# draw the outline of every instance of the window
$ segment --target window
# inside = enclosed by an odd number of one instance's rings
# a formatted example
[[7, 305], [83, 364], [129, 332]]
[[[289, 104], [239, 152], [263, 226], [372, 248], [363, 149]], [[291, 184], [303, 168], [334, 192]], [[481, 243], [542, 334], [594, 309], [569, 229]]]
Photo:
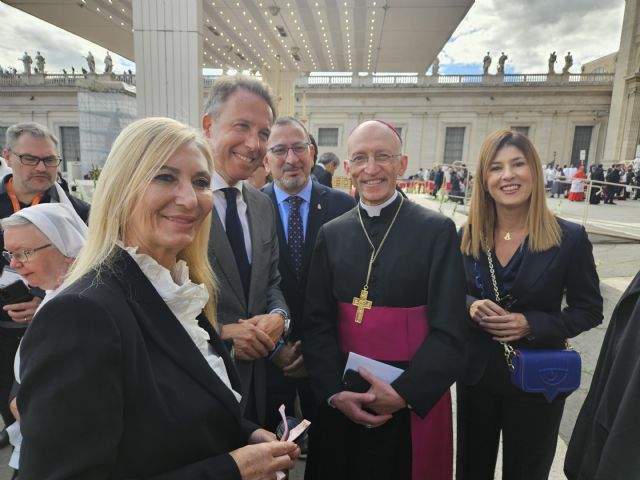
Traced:
[[61, 145], [60, 152], [63, 158], [63, 163], [62, 170], [67, 171], [68, 162], [79, 161], [80, 159], [80, 144], [79, 127], [60, 127], [60, 141]]
[[6, 146], [6, 134], [8, 127], [0, 127], [0, 155], [2, 151]]
[[528, 126], [511, 126], [511, 130], [515, 131], [524, 135], [528, 137], [530, 127]]
[[318, 146], [338, 146], [339, 128], [319, 128], [317, 142]]
[[583, 164], [580, 158], [580, 151], [584, 150], [586, 154], [584, 162], [585, 166], [589, 157], [589, 148], [591, 140], [593, 126], [576, 126], [574, 136], [571, 159], [571, 164], [575, 166], [579, 166]]
[[447, 164], [451, 164], [462, 161], [463, 147], [464, 143], [465, 127], [447, 127], [446, 130], [444, 154], [443, 163]]

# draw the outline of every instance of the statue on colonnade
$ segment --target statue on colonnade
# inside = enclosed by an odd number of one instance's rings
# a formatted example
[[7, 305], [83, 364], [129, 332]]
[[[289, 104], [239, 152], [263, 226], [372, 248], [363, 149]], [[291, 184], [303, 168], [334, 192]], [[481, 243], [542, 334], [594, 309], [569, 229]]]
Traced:
[[26, 51], [25, 51], [23, 56], [20, 60], [23, 62], [24, 72], [25, 74], [30, 75], [31, 73], [31, 67], [33, 62], [31, 57], [30, 57]]
[[83, 57], [86, 59], [89, 70], [90, 73], [95, 74], [95, 61], [94, 57], [90, 51], [89, 51], [87, 57]]
[[35, 58], [36, 63], [38, 72], [42, 74], [44, 74], [45, 66], [45, 59], [40, 52], [41, 51], [37, 51]]
[[435, 76], [439, 75], [439, 58], [436, 56], [432, 64], [432, 75]]
[[548, 62], [548, 73], [551, 74], [555, 74], [555, 64], [557, 61], [557, 56], [555, 51], [550, 54], [550, 56]]
[[498, 70], [497, 70], [499, 74], [504, 74], [505, 72], [505, 64], [508, 57], [503, 51], [500, 57], [499, 56], [498, 66]]
[[112, 73], [113, 65], [112, 57], [110, 55], [108, 50], [104, 60], [104, 66], [105, 64], [104, 73], [108, 74]]
[[564, 74], [569, 73], [569, 70], [573, 64], [573, 58], [570, 52], [569, 51], [565, 57], [565, 64], [562, 70], [563, 75]]
[[486, 56], [483, 59], [483, 72], [486, 76], [488, 74], [489, 68], [491, 64], [492, 60], [490, 54], [490, 52], [487, 52]]

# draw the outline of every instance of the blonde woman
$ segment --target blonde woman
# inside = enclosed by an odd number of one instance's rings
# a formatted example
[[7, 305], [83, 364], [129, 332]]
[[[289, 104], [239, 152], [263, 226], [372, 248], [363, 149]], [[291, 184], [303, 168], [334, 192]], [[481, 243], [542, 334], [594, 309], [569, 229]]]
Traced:
[[[505, 129], [490, 134], [481, 146], [468, 222], [463, 228], [461, 245], [466, 273], [469, 312], [474, 328], [467, 356], [467, 367], [458, 387], [458, 458], [457, 479], [493, 480], [500, 433], [503, 437], [503, 478], [512, 480], [525, 479], [547, 479], [554, 456], [558, 432], [566, 396], [559, 395], [549, 404], [541, 393], [527, 393], [511, 385], [502, 345], [505, 341], [515, 347], [539, 349], [563, 349], [566, 340], [599, 324], [602, 319], [602, 300], [590, 242], [583, 227], [554, 217], [546, 204], [541, 162], [533, 145], [525, 135]], [[494, 285], [498, 289], [501, 302], [497, 301]]]
[[21, 388], [18, 399], [24, 441], [20, 462], [20, 480], [75, 478], [115, 479], [126, 478], [184, 479], [188, 478], [249, 479], [275, 478], [276, 471], [290, 468], [299, 451], [293, 442], [276, 442], [273, 434], [241, 420], [239, 382], [229, 356], [214, 328], [215, 283], [206, 253], [213, 197], [209, 187], [213, 164], [206, 142], [193, 129], [171, 119], [151, 118], [134, 122], [119, 135], [105, 164], [95, 192], [87, 243], [71, 269], [66, 288], [40, 310], [21, 345]]

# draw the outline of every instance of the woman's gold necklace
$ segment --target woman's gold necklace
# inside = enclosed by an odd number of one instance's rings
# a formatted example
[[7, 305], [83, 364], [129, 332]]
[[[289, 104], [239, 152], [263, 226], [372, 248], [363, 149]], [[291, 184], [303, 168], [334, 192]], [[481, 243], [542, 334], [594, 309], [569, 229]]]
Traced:
[[513, 240], [512, 239], [512, 233], [515, 233], [520, 231], [524, 229], [526, 227], [522, 227], [514, 230], [507, 230], [505, 234], [504, 234], [502, 238], [507, 241]]

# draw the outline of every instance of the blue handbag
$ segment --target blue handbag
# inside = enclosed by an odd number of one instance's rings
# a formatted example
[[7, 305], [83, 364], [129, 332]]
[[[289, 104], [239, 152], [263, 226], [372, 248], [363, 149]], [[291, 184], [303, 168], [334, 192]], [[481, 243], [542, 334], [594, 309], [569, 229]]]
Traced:
[[581, 378], [581, 359], [579, 353], [571, 348], [568, 344], [566, 349], [555, 350], [547, 349], [514, 349], [508, 344], [503, 344], [512, 384], [517, 388], [523, 391], [533, 393], [542, 393], [548, 402], [552, 402], [559, 393], [571, 393], [579, 387]]
[[[506, 361], [510, 374], [511, 383], [517, 388], [527, 393], [542, 393], [550, 404], [559, 393], [571, 393], [579, 387], [581, 376], [581, 359], [579, 353], [571, 348], [570, 344], [565, 340], [565, 349], [515, 349], [507, 343], [503, 343]], [[499, 291], [490, 250], [486, 249], [488, 264], [493, 286], [496, 302], [506, 309], [510, 309], [515, 301], [510, 295], [502, 296]]]

